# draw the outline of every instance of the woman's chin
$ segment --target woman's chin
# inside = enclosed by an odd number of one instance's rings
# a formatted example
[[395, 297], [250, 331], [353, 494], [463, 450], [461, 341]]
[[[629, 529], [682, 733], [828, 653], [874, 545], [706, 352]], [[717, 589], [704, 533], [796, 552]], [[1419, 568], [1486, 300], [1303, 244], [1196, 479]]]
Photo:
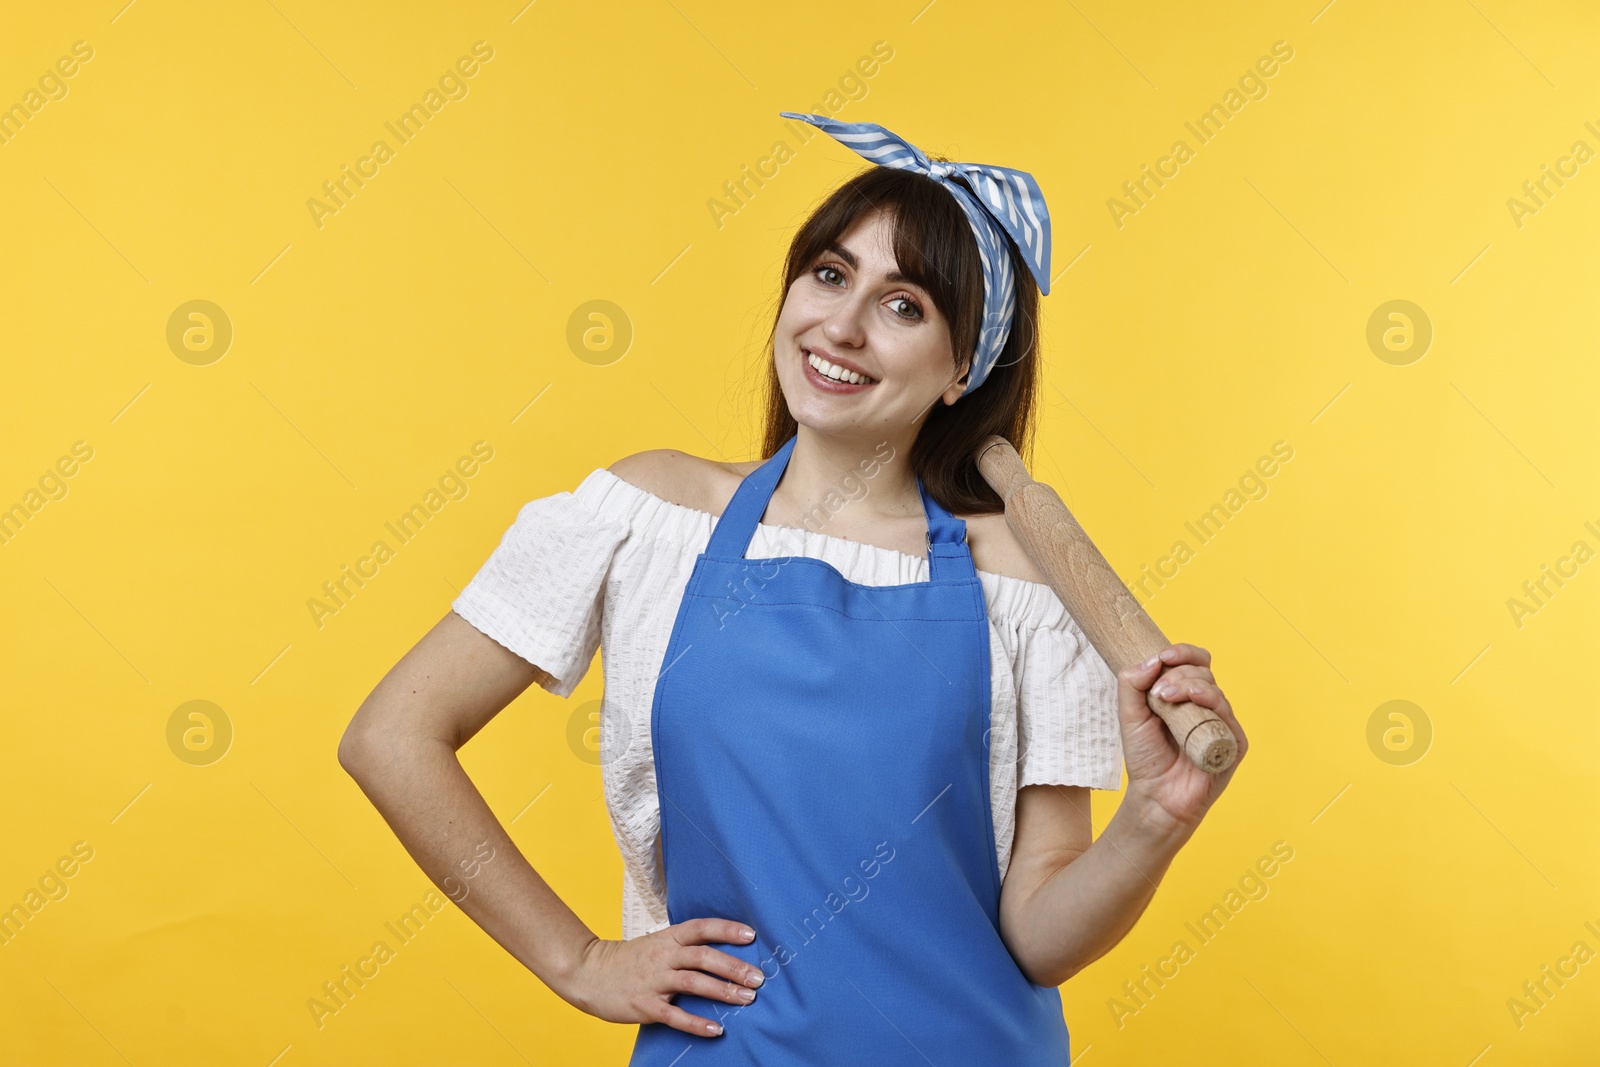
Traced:
[[859, 424], [855, 418], [842, 412], [824, 400], [789, 404], [789, 410], [796, 423], [813, 433], [825, 436], [846, 436], [859, 433]]

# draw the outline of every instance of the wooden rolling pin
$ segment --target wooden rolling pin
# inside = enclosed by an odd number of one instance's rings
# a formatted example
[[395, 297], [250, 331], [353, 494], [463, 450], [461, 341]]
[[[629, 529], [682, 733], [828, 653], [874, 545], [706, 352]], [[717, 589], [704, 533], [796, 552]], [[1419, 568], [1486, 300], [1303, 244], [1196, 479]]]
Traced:
[[[1172, 644], [1130, 593], [1050, 485], [1032, 479], [1014, 447], [1002, 436], [989, 436], [980, 447], [976, 465], [1004, 502], [1006, 522], [1113, 673], [1144, 661]], [[1191, 702], [1169, 703], [1151, 693], [1147, 694], [1149, 708], [1163, 721], [1185, 755], [1207, 773], [1218, 774], [1234, 764], [1238, 744], [1229, 727], [1211, 710]]]

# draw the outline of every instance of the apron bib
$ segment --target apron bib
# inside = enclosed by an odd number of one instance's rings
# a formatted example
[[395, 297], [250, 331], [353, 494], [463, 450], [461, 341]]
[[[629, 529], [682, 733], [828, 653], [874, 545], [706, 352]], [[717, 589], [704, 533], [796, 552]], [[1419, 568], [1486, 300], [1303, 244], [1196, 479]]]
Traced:
[[800, 556], [752, 560], [744, 555], [793, 451], [793, 437], [741, 483], [695, 563], [667, 647], [652, 706], [651, 730], [660, 812], [661, 855], [669, 922], [714, 916], [748, 923], [758, 934], [752, 945], [713, 943], [712, 947], [761, 968], [766, 977], [753, 1004], [741, 1006], [678, 993], [675, 1004], [725, 1027], [722, 1036], [693, 1036], [656, 1022], [640, 1026], [629, 1067], [764, 1065], [1068, 1065], [1069, 1039], [1058, 989], [1036, 985], [1023, 975], [999, 936], [1000, 888], [989, 789], [990, 648], [984, 593], [967, 546], [965, 526], [917, 484], [928, 520], [930, 581], [891, 586], [857, 585], [823, 560]]

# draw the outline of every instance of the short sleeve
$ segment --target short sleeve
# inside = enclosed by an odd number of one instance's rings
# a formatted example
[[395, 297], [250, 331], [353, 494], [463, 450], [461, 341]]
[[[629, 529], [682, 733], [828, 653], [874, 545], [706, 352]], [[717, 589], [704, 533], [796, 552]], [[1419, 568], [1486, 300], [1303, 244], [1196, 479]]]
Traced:
[[1117, 677], [1052, 592], [1048, 598], [1054, 609], [1043, 612], [1043, 619], [1018, 634], [1016, 669], [1018, 691], [1019, 741], [1019, 787], [1041, 784], [1075, 785], [1113, 791], [1122, 788], [1122, 750], [1117, 703]]
[[525, 503], [495, 550], [451, 606], [455, 612], [480, 631], [553, 677], [545, 689], [564, 698], [571, 694], [588, 671], [599, 646], [606, 579], [617, 548], [629, 531], [628, 523], [600, 506], [596, 471], [574, 492], [559, 493]]

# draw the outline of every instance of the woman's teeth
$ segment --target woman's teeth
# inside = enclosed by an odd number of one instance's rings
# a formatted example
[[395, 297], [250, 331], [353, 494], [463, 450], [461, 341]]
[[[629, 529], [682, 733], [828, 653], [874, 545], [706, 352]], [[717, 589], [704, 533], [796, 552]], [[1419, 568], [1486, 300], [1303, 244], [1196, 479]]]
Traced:
[[872, 379], [833, 364], [807, 350], [805, 354], [810, 365], [823, 375], [841, 381], [852, 384], [874, 383], [877, 379]]

